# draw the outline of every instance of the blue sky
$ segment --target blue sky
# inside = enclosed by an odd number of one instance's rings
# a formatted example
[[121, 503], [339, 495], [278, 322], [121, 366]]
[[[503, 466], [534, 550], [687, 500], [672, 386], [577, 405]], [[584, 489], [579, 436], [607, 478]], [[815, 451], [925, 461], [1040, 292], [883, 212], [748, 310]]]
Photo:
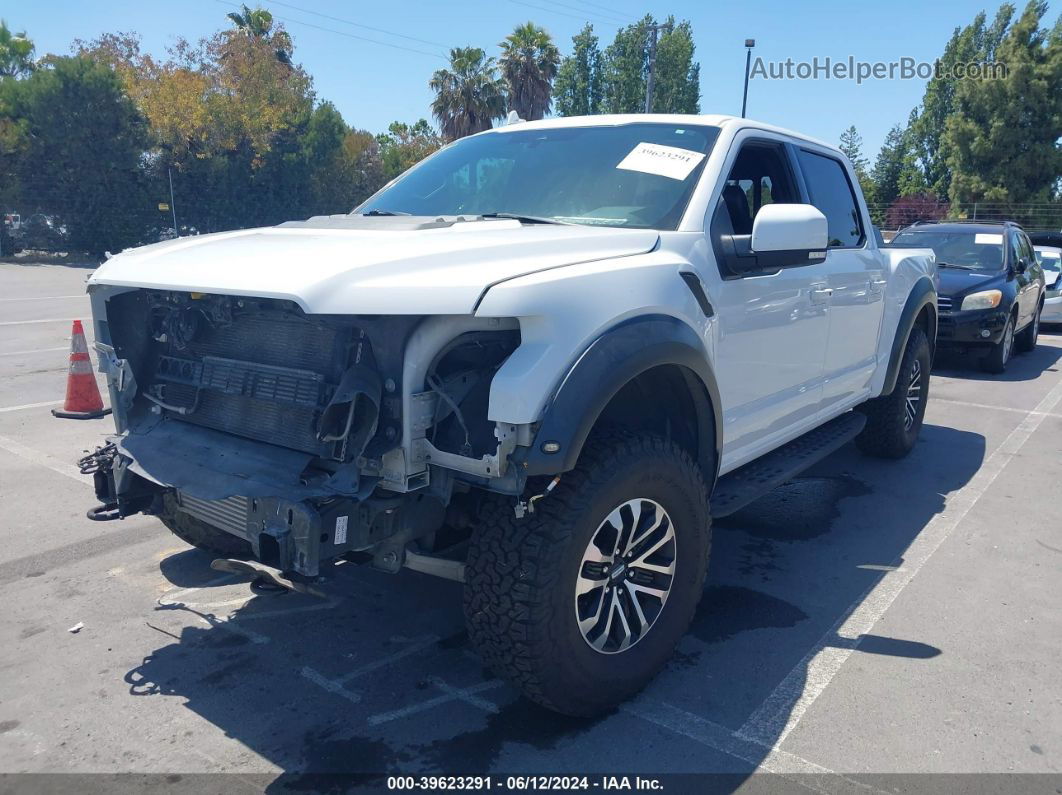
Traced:
[[[517, 24], [530, 19], [550, 31], [564, 54], [585, 20], [593, 23], [605, 47], [619, 24], [652, 12], [659, 20], [669, 13], [692, 22], [701, 70], [701, 109], [707, 113], [739, 114], [745, 57], [744, 38], [756, 38], [756, 54], [767, 60], [811, 61], [812, 57], [890, 62], [905, 56], [929, 62], [939, 55], [954, 26], [965, 25], [983, 8], [992, 16], [999, 5], [976, 0], [892, 0], [886, 3], [827, 1], [740, 0], [736, 2], [689, 0], [395, 0], [383, 3], [331, 0], [262, 0], [294, 37], [297, 58], [313, 77], [318, 98], [333, 101], [349, 124], [378, 133], [393, 120], [413, 121], [430, 115], [431, 95], [426, 85], [432, 72], [443, 65], [446, 47], [473, 44], [496, 54], [497, 44]], [[38, 53], [68, 53], [74, 38], [90, 39], [104, 32], [137, 31], [147, 51], [160, 54], [179, 36], [194, 40], [227, 25], [226, 15], [234, 5], [217, 0], [77, 2], [73, 0], [40, 0], [30, 3], [0, 3], [0, 14], [15, 31], [25, 29], [38, 46]], [[854, 80], [752, 80], [748, 115], [835, 143], [842, 130], [855, 123], [871, 161], [891, 125], [904, 121], [923, 93], [924, 80], [871, 80], [858, 86]]]

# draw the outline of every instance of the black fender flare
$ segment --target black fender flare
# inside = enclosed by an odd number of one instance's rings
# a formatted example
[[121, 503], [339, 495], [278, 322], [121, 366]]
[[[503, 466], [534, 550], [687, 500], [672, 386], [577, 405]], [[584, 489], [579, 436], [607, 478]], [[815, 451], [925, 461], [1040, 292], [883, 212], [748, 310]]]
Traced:
[[[701, 338], [690, 326], [671, 316], [653, 315], [625, 321], [609, 329], [596, 338], [575, 361], [547, 403], [532, 446], [518, 451], [513, 457], [526, 475], [560, 474], [574, 468], [584, 444], [601, 413], [616, 394], [638, 375], [660, 365], [677, 365], [683, 368], [697, 407], [701, 451], [699, 456], [706, 481], [713, 482], [717, 474], [722, 433], [721, 405], [717, 383]], [[555, 453], [546, 452], [547, 445], [560, 445]]]
[[891, 349], [889, 362], [881, 394], [888, 395], [893, 391], [897, 380], [899, 369], [907, 343], [919, 313], [926, 307], [930, 307], [928, 335], [931, 354], [935, 351], [937, 327], [936, 289], [932, 280], [927, 275], [918, 279], [908, 296], [898, 322]]

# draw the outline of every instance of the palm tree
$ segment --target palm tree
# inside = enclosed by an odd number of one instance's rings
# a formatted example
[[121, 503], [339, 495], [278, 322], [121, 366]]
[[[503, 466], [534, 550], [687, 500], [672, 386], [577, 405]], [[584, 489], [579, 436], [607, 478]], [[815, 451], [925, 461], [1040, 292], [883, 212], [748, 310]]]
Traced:
[[35, 48], [33, 42], [27, 38], [25, 32], [13, 34], [7, 26], [6, 21], [0, 20], [0, 77], [18, 77], [30, 73], [35, 67], [33, 56]]
[[232, 12], [227, 14], [228, 18], [236, 25], [237, 29], [246, 34], [256, 38], [263, 38], [268, 36], [272, 27], [273, 17], [269, 11], [260, 7], [251, 10], [246, 4], [243, 4], [240, 12]]
[[293, 47], [290, 37], [284, 30], [273, 31], [273, 15], [267, 10], [260, 7], [251, 9], [244, 3], [239, 12], [229, 12], [226, 17], [233, 22], [239, 32], [252, 38], [266, 40], [275, 47], [275, 53], [278, 61], [288, 66], [292, 64], [291, 59]]
[[487, 57], [483, 49], [472, 47], [452, 49], [450, 53], [450, 68], [436, 70], [428, 85], [437, 94], [432, 104], [433, 114], [438, 121], [443, 135], [449, 141], [491, 128], [493, 120], [505, 116], [505, 83], [498, 75], [494, 58]]
[[509, 91], [509, 108], [516, 111], [520, 117], [526, 120], [542, 119], [550, 110], [553, 82], [557, 74], [560, 61], [559, 51], [546, 31], [530, 22], [517, 26], [511, 34], [500, 44], [502, 55], [499, 61]]

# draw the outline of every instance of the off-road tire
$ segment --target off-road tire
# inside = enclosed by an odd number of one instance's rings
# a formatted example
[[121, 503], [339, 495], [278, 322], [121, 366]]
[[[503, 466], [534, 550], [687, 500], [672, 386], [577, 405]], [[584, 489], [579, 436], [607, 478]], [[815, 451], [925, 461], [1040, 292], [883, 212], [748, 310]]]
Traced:
[[[923, 421], [929, 393], [931, 358], [928, 340], [921, 328], [916, 327], [911, 330], [900, 364], [895, 386], [890, 393], [868, 401], [856, 408], [868, 418], [865, 427], [856, 438], [856, 445], [864, 454], [885, 458], [900, 458], [905, 456], [915, 447]], [[913, 422], [908, 424], [907, 403], [916, 374], [920, 375], [920, 388]]]
[[[537, 502], [534, 512], [516, 519], [513, 497], [488, 499], [471, 539], [466, 571], [464, 610], [470, 640], [485, 662], [498, 674], [515, 684], [530, 700], [557, 712], [578, 716], [593, 715], [609, 709], [642, 689], [664, 667], [692, 620], [703, 589], [710, 544], [710, 516], [707, 490], [699, 467], [679, 445], [658, 436], [611, 431], [590, 437], [575, 469], [565, 474], [552, 493]], [[664, 509], [675, 532], [674, 577], [658, 617], [640, 639], [624, 651], [609, 654], [593, 649], [580, 630], [576, 617], [575, 589], [586, 548], [608, 515], [624, 502], [639, 498], [656, 501]]]
[[989, 373], [1000, 374], [1004, 372], [1012, 356], [1016, 342], [1016, 336], [1014, 332], [1015, 319], [1012, 314], [1007, 320], [1002, 337], [999, 342], [992, 345], [988, 353], [983, 356], [980, 361], [981, 369]]
[[176, 499], [168, 493], [163, 499], [164, 510], [158, 517], [172, 533], [185, 542], [202, 550], [221, 557], [244, 559], [253, 557], [253, 552], [249, 542], [234, 535], [218, 529], [178, 509]]
[[1040, 324], [1040, 317], [1042, 310], [1042, 303], [1039, 303], [1033, 318], [1025, 328], [1015, 336], [1015, 350], [1024, 353], [1031, 352], [1036, 348]]

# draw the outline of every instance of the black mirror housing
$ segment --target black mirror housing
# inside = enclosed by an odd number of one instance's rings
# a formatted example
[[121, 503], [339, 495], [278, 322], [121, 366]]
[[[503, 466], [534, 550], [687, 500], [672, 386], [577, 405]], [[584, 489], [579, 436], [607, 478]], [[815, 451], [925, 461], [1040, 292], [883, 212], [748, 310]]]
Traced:
[[772, 273], [785, 268], [800, 267], [816, 264], [826, 257], [826, 250], [807, 249], [757, 252], [751, 250], [751, 235], [723, 235], [719, 237], [722, 260], [721, 264], [730, 278], [737, 278], [754, 274], [763, 274]]

